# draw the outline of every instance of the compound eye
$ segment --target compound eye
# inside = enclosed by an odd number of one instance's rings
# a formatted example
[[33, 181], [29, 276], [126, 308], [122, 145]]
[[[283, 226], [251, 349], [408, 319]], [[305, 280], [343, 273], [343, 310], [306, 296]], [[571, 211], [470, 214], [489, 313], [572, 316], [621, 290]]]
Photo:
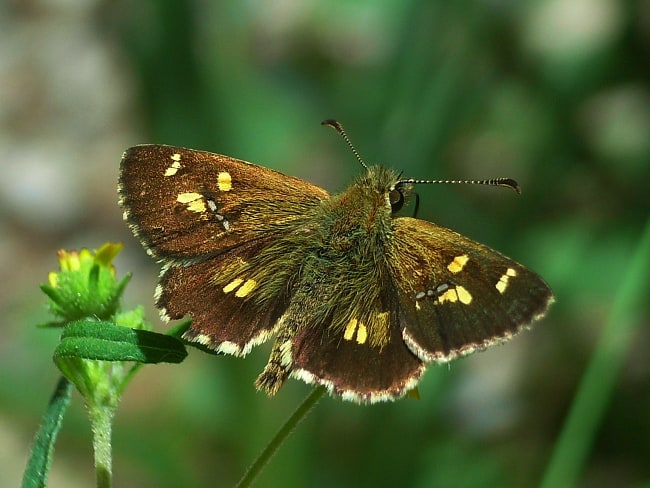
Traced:
[[398, 189], [392, 189], [389, 193], [389, 200], [391, 207], [392, 214], [398, 212], [402, 207], [404, 203], [404, 196], [402, 192]]

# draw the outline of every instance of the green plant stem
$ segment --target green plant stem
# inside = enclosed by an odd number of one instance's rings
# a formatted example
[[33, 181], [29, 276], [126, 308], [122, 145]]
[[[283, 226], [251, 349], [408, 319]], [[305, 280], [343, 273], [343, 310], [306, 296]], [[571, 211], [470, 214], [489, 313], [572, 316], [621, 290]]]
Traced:
[[41, 488], [46, 486], [52, 459], [55, 443], [71, 398], [72, 384], [66, 377], [62, 376], [59, 380], [55, 391], [51, 398], [36, 437], [24, 475], [22, 484], [22, 488]]
[[237, 485], [238, 488], [248, 488], [270, 460], [274, 454], [295, 428], [305, 417], [326, 391], [324, 387], [317, 387], [307, 396], [291, 416], [280, 429], [254, 462], [247, 470], [242, 478]]
[[646, 305], [647, 291], [650, 286], [648, 271], [650, 267], [650, 220], [649, 220], [636, 252], [626, 269], [627, 271], [618, 290], [598, 345], [586, 370], [547, 468], [541, 486], [545, 488], [576, 486], [578, 477], [590, 450], [599, 425], [605, 412], [615, 384], [624, 363], [626, 354], [641, 320], [642, 310]]
[[114, 407], [105, 405], [89, 406], [89, 415], [92, 425], [94, 454], [95, 460], [96, 482], [98, 488], [110, 488], [112, 485], [112, 445], [111, 441], [112, 427], [112, 423], [115, 411]]

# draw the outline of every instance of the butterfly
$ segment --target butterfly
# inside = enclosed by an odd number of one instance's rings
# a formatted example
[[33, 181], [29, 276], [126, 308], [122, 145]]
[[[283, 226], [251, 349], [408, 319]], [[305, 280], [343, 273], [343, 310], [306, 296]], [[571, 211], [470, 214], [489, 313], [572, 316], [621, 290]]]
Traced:
[[[545, 314], [554, 296], [540, 276], [494, 250], [453, 231], [424, 220], [398, 215], [416, 184], [442, 182], [408, 179], [384, 166], [365, 166], [338, 121], [327, 120], [346, 140], [366, 171], [336, 195], [300, 179], [224, 155], [164, 145], [138, 145], [127, 150], [122, 158], [118, 189], [125, 220], [148, 253], [163, 265], [154, 298], [164, 320], [192, 317], [191, 325], [183, 337], [219, 353], [245, 357], [255, 346], [274, 338], [269, 359], [255, 386], [273, 396], [289, 377], [326, 387], [331, 395], [364, 404], [397, 399], [415, 388], [428, 363], [442, 363], [507, 340]], [[501, 179], [468, 182], [506, 186], [519, 190], [515, 180]]]

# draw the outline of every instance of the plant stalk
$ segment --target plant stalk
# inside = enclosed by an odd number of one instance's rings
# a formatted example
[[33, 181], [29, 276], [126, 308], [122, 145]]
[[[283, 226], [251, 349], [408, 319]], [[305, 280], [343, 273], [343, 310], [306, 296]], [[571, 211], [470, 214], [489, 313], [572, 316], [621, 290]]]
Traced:
[[278, 449], [296, 427], [306, 416], [313, 407], [325, 393], [325, 388], [321, 386], [314, 389], [303, 401], [291, 416], [280, 429], [254, 462], [247, 470], [242, 478], [237, 485], [238, 488], [244, 488], [249, 487], [267, 464]]
[[93, 441], [94, 456], [95, 460], [96, 482], [97, 488], [112, 488], [112, 445], [111, 441], [112, 431], [112, 423], [115, 412], [115, 408], [111, 406], [100, 405], [98, 406], [89, 406], [89, 416], [92, 423]]

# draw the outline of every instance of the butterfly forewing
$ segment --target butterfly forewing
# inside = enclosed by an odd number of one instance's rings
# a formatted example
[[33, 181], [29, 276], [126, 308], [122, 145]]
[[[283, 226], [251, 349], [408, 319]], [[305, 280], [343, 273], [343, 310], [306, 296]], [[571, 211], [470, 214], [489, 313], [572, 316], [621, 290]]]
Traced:
[[400, 326], [403, 330], [404, 339], [413, 352], [424, 361], [446, 361], [481, 349], [509, 338], [543, 315], [553, 299], [552, 292], [540, 277], [523, 266], [493, 250], [452, 231], [425, 221], [408, 218], [394, 219], [394, 231], [389, 261], [400, 302]]
[[200, 260], [248, 241], [272, 234], [280, 234], [292, 227], [292, 222], [328, 196], [327, 192], [300, 179], [284, 175], [269, 169], [222, 155], [162, 145], [142, 145], [129, 148], [123, 156], [119, 184], [120, 202], [125, 210], [125, 218], [150, 254], [165, 261], [176, 260], [183, 261]]

